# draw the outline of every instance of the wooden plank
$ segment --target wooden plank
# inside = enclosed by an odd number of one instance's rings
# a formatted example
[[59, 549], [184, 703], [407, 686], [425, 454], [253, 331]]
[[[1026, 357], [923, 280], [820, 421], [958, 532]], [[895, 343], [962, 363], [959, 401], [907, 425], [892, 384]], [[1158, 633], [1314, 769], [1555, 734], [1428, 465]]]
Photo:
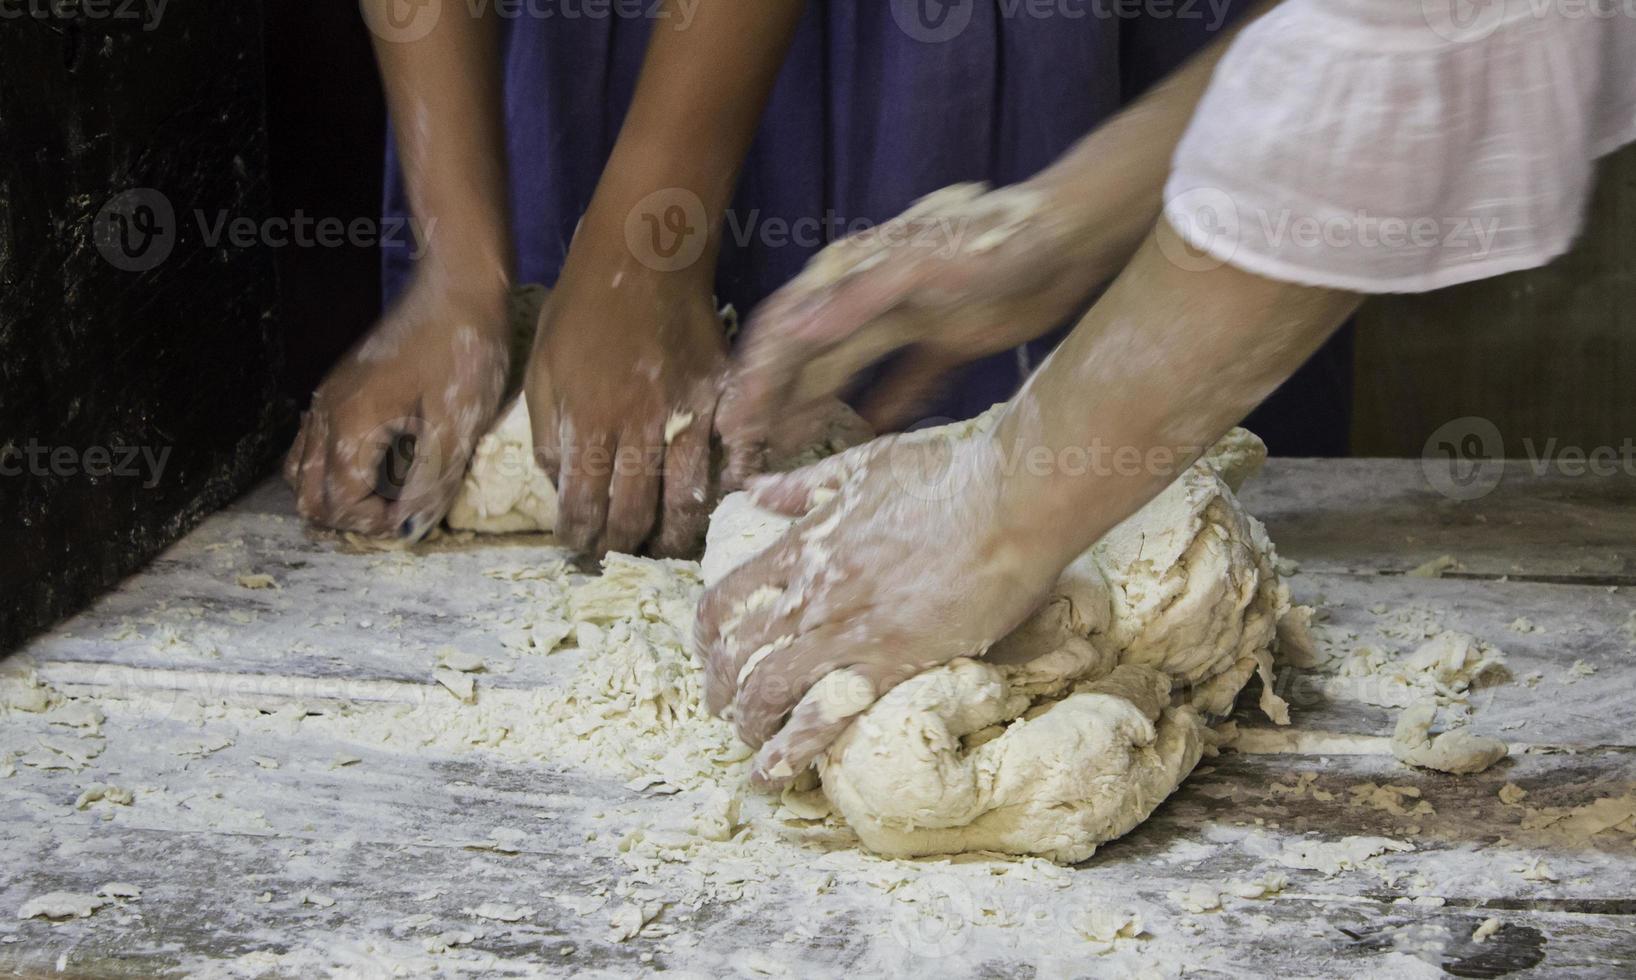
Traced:
[[[1433, 633], [1449, 629], [1467, 633], [1505, 652], [1506, 669], [1486, 675], [1468, 698], [1479, 731], [1511, 741], [1556, 745], [1636, 747], [1636, 705], [1628, 695], [1628, 679], [1636, 675], [1636, 636], [1629, 631], [1636, 612], [1636, 590], [1534, 583], [1336, 574], [1302, 569], [1289, 580], [1294, 601], [1315, 606], [1323, 619], [1314, 632], [1326, 657], [1342, 657], [1357, 647], [1371, 645], [1408, 655]], [[1296, 725], [1303, 729], [1390, 736], [1400, 709], [1367, 703], [1379, 699], [1378, 685], [1369, 678], [1343, 679], [1328, 671], [1282, 666], [1277, 691], [1290, 703]], [[1238, 713], [1243, 724], [1266, 726], [1246, 696]], [[1576, 662], [1596, 671], [1588, 676], [1574, 671]]]
[[[1496, 790], [1509, 781], [1530, 789], [1529, 805], [1571, 806], [1636, 789], [1628, 758], [1607, 756], [1519, 758], [1481, 776], [1462, 779], [1405, 770], [1390, 759], [1227, 755], [1212, 761], [1147, 823], [1055, 882], [1012, 877], [1015, 861], [899, 862], [860, 857], [819, 894], [786, 870], [853, 846], [836, 832], [758, 823], [754, 832], [786, 836], [785, 864], [757, 869], [741, 898], [707, 901], [696, 910], [671, 909], [676, 937], [610, 941], [604, 907], [581, 915], [576, 902], [632, 871], [620, 861], [620, 838], [688, 805], [676, 797], [649, 797], [594, 775], [471, 755], [431, 758], [344, 745], [359, 761], [331, 766], [336, 743], [303, 731], [284, 736], [208, 720], [203, 725], [116, 715], [104, 722], [105, 751], [79, 774], [24, 768], [0, 785], [0, 820], [18, 831], [0, 842], [0, 910], [53, 889], [89, 892], [112, 880], [140, 885], [143, 898], [63, 925], [0, 918], [0, 966], [24, 972], [53, 969], [59, 958], [84, 975], [196, 974], [210, 963], [270, 951], [287, 957], [260, 964], [277, 975], [311, 975], [339, 968], [476, 969], [505, 976], [552, 964], [625, 972], [662, 967], [744, 974], [770, 962], [799, 975], [835, 976], [891, 966], [903, 972], [979, 976], [1053, 969], [1114, 973], [1156, 956], [1162, 968], [1190, 964], [1227, 976], [1264, 976], [1268, 967], [1301, 976], [1345, 976], [1402, 964], [1390, 955], [1418, 935], [1423, 963], [1500, 962], [1544, 976], [1617, 976], [1631, 964], [1636, 862], [1625, 834], [1570, 841], [1521, 829], [1523, 809], [1501, 803]], [[1220, 912], [1190, 913], [1173, 894], [1197, 884], [1255, 877], [1280, 867], [1261, 855], [1314, 832], [1328, 841], [1350, 834], [1390, 837], [1418, 847], [1335, 877], [1284, 868], [1292, 884], [1270, 900], [1229, 899]], [[1104, 959], [1074, 933], [1071, 912], [1101, 905], [1140, 909], [1150, 940]], [[1365, 781], [1416, 787], [1437, 813], [1404, 818], [1352, 800], [1351, 787]], [[138, 789], [133, 804], [72, 809], [82, 785], [116, 779]], [[663, 865], [648, 880], [667, 897], [684, 892], [691, 867]], [[511, 854], [470, 847], [503, 826], [526, 828]], [[178, 755], [172, 747], [222, 733], [238, 741], [204, 756]], [[486, 901], [533, 910], [514, 924], [485, 919], [472, 911]], [[424, 940], [450, 930], [479, 934], [451, 953], [427, 953]], [[1468, 939], [1489, 915], [1505, 921], [1505, 938], [1491, 948]], [[1544, 857], [1558, 881], [1528, 881], [1515, 869]], [[12, 716], [18, 734], [49, 730], [49, 716]], [[933, 919], [915, 898], [918, 887], [943, 904]], [[1299, 796], [1281, 790], [1308, 773], [1313, 777]], [[259, 752], [282, 760], [274, 771], [254, 764]], [[232, 811], [260, 813], [252, 828]], [[869, 880], [910, 882], [882, 889]]]
[[[535, 687], [557, 674], [549, 659], [505, 646], [506, 624], [563, 595], [556, 582], [508, 578], [573, 558], [545, 536], [480, 542], [451, 538], [422, 547], [414, 553], [360, 549], [333, 535], [307, 531], [292, 514], [259, 510], [259, 504], [289, 510], [288, 491], [270, 487], [249, 497], [250, 506], [224, 510], [79, 615], [23, 648], [32, 660], [331, 681], [429, 682], [441, 648], [452, 646], [482, 658], [488, 667], [483, 682], [496, 686]], [[245, 588], [240, 576], [270, 575], [272, 588]]]
[[1419, 460], [1274, 460], [1245, 487], [1241, 496], [1248, 509], [1265, 522], [1280, 554], [1315, 570], [1402, 574], [1447, 554], [1461, 564], [1450, 576], [1529, 578], [1595, 584], [1636, 584], [1636, 474], [1571, 476], [1552, 470], [1539, 477], [1526, 461], [1507, 460], [1500, 482], [1488, 494], [1473, 500], [1455, 500], [1432, 489]]
[[[1321, 632], [1334, 647], [1372, 641], [1410, 646], [1406, 629], [1460, 628], [1507, 649], [1514, 678], [1539, 669], [1541, 685], [1496, 684], [1472, 698], [1480, 731], [1520, 721], [1502, 737], [1569, 746], [1576, 754], [1520, 754], [1473, 778], [1414, 771], [1383, 752], [1395, 714], [1323, 690], [1311, 672], [1285, 670], [1281, 683], [1300, 729], [1376, 737], [1370, 754], [1226, 754], [1208, 763], [1140, 828], [1069, 872], [985, 857], [895, 863], [862, 855], [844, 827], [793, 820], [762, 798], [747, 799], [739, 839], [700, 843], [690, 858], [648, 864], [621, 842], [693, 815], [698, 794], [648, 795], [599, 770], [564, 768], [548, 743], [489, 750], [445, 741], [388, 749], [360, 722], [437, 692], [428, 676], [437, 645], [454, 642], [511, 669], [486, 681], [526, 689], [560, 684], [581, 654], [519, 657], [495, 647], [499, 619], [529, 601], [528, 584], [484, 576], [485, 570], [561, 559], [546, 540], [509, 546], [438, 545], [411, 556], [348, 552], [299, 528], [282, 489], [269, 485], [217, 518], [33, 653], [69, 694], [101, 693], [101, 749], [79, 772], [22, 765], [0, 783], [0, 819], [13, 833], [0, 843], [0, 966], [26, 973], [64, 967], [87, 975], [234, 972], [302, 976], [396, 964], [412, 972], [636, 972], [663, 967], [703, 974], [1120, 975], [1155, 966], [1161, 974], [1344, 976], [1443, 968], [1460, 975], [1625, 976], [1636, 962], [1630, 930], [1636, 866], [1629, 835], [1613, 831], [1580, 840], [1522, 826], [1526, 808], [1573, 807], [1636, 791], [1631, 708], [1619, 696], [1636, 663], [1623, 631], [1632, 595], [1599, 587], [1339, 573], [1314, 560], [1290, 580], [1297, 600], [1320, 602], [1330, 612]], [[1377, 835], [1415, 845], [1334, 877], [1282, 867], [1271, 855], [1299, 840]], [[111, 879], [142, 885], [144, 898], [61, 925], [11, 921], [8, 910], [47, 890], [91, 890]], [[656, 921], [676, 934], [613, 942], [607, 924], [618, 886], [651, 890], [669, 904]], [[1102, 907], [1140, 912], [1148, 937], [1099, 956], [1076, 926], [1076, 913]], [[1189, 913], [1178, 894], [1283, 870], [1291, 885], [1269, 899], [1225, 898], [1221, 911]], [[10, 712], [1, 749], [76, 736], [55, 713]], [[73, 804], [93, 781], [134, 788], [132, 805]], [[1353, 791], [1367, 783], [1416, 789], [1399, 815]], [[482, 918], [470, 911], [486, 901], [534, 910], [513, 924]], [[470, 944], [431, 954], [425, 940], [447, 931], [474, 933]], [[1576, 659], [1596, 663], [1600, 672], [1569, 686], [1557, 683]], [[244, 590], [239, 573], [271, 573], [280, 589]], [[1488, 944], [1469, 937], [1491, 915], [1505, 924]], [[1522, 807], [1499, 800], [1507, 782], [1529, 790]], [[1535, 859], [1546, 860], [1554, 881], [1523, 878]], [[1578, 499], [1584, 513], [1605, 512], [1608, 500]], [[154, 646], [167, 627], [188, 643]], [[721, 892], [722, 868], [744, 879]], [[1520, 615], [1541, 632], [1506, 629]], [[814, 891], [815, 866], [832, 878]]]

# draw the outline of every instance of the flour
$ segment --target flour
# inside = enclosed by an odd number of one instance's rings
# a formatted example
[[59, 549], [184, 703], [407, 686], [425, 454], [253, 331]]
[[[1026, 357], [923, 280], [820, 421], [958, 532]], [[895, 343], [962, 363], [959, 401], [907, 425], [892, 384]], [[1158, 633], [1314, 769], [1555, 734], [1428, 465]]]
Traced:
[[[1230, 487], [1254, 471], [1266, 452], [1255, 436], [1237, 429], [1222, 445], [1068, 567], [1045, 606], [980, 660], [962, 659], [924, 673], [891, 690], [876, 704], [840, 700], [856, 686], [833, 674], [806, 696], [831, 718], [859, 716], [818, 764], [825, 796], [869, 848], [895, 857], [990, 849], [1076, 863], [1146, 819], [1198, 763], [1208, 739], [1206, 717], [1226, 713], [1253, 673], [1263, 678], [1262, 709], [1279, 724], [1288, 724], [1287, 707], [1273, 691], [1272, 660], [1279, 620], [1291, 609], [1287, 591], [1278, 578], [1275, 553], [1260, 524], [1243, 512]], [[712, 521], [703, 566], [706, 582], [714, 581], [776, 540], [794, 520], [754, 508], [745, 494], [725, 499]], [[956, 438], [981, 430], [982, 418], [946, 428]]]
[[1368, 867], [1370, 859], [1389, 852], [1408, 852], [1416, 850], [1412, 844], [1383, 837], [1359, 836], [1348, 836], [1337, 841], [1299, 840], [1280, 847], [1264, 838], [1255, 837], [1246, 842], [1246, 847], [1252, 854], [1270, 858], [1285, 867], [1317, 871], [1328, 877], [1333, 877], [1345, 870]]

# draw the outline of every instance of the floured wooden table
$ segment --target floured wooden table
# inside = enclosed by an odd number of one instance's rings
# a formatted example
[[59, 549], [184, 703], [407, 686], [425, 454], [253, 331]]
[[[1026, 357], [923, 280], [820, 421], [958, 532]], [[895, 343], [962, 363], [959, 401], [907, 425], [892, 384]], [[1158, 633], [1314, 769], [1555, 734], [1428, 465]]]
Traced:
[[[888, 862], [859, 852], [845, 828], [758, 797], [724, 808], [720, 792], [631, 777], [561, 750], [561, 726], [534, 731], [529, 712], [575, 678], [585, 660], [572, 641], [531, 649], [518, 608], [538, 599], [534, 568], [559, 567], [564, 555], [546, 539], [437, 543], [414, 555], [364, 552], [301, 528], [284, 488], [270, 483], [211, 520], [94, 607], [6, 662], [0, 712], [0, 969], [26, 976], [625, 975], [668, 969], [712, 976], [934, 975], [939, 976], [1631, 976], [1636, 967], [1636, 671], [1636, 479], [1537, 477], [1515, 464], [1494, 493], [1463, 504], [1428, 490], [1417, 461], [1272, 461], [1242, 496], [1296, 569], [1288, 580], [1296, 600], [1319, 608], [1319, 644], [1333, 655], [1366, 643], [1402, 651], [1437, 629], [1461, 629], [1505, 651], [1506, 670], [1469, 694], [1475, 730], [1510, 742], [1510, 759], [1464, 778], [1408, 768], [1385, 750], [1397, 712], [1348, 695], [1346, 677], [1284, 666], [1279, 684], [1295, 723], [1281, 732], [1242, 708], [1240, 744], [1207, 762], [1146, 824], [1076, 868], [993, 857]], [[1355, 851], [1349, 867], [1302, 867], [1312, 843]], [[17, 917], [54, 892], [69, 895], [71, 918]], [[1458, 563], [1435, 578], [1408, 574], [1447, 554]]]

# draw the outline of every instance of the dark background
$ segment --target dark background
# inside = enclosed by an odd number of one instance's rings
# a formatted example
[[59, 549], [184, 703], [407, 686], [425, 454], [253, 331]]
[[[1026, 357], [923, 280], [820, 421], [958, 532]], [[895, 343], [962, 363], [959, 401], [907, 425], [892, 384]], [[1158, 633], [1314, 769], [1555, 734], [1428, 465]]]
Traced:
[[[0, 20], [0, 446], [12, 475], [0, 475], [0, 650], [78, 608], [268, 473], [293, 433], [294, 413], [330, 362], [374, 319], [379, 300], [377, 257], [373, 248], [237, 248], [202, 231], [222, 216], [378, 217], [384, 112], [365, 31], [355, 4], [280, 0], [170, 0], [158, 31], [129, 20], [81, 16]], [[139, 248], [120, 253], [108, 229], [125, 229]]]

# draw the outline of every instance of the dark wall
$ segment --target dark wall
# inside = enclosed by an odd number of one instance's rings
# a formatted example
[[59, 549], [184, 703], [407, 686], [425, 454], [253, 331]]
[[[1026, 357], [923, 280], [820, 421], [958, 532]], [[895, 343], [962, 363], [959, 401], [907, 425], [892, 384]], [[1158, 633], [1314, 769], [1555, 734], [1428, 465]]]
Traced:
[[89, 600], [263, 474], [278, 442], [280, 348], [274, 325], [274, 275], [271, 255], [215, 235], [223, 220], [254, 219], [269, 212], [260, 0], [170, 0], [156, 21], [52, 10], [0, 22], [0, 556], [0, 650]]
[[[79, 607], [135, 569], [209, 513], [269, 474], [292, 432], [295, 413], [334, 358], [374, 321], [379, 303], [377, 225], [384, 117], [371, 54], [356, 4], [294, 0], [171, 0], [155, 7], [31, 5], [0, 22], [0, 556], [0, 653]], [[348, 229], [339, 242], [314, 234], [321, 224]]]
[[1376, 297], [1360, 313], [1354, 449], [1358, 455], [1419, 456], [1455, 436], [1482, 435], [1482, 453], [1539, 461], [1550, 455], [1574, 472], [1574, 456], [1602, 455], [1601, 471], [1636, 475], [1636, 146], [1628, 146], [1600, 162], [1597, 187], [1588, 207], [1583, 233], [1570, 252], [1548, 266], [1425, 294]]
[[301, 214], [351, 226], [366, 221], [365, 237], [331, 247], [286, 247], [276, 251], [280, 287], [279, 320], [287, 351], [282, 391], [302, 406], [327, 369], [377, 318], [380, 304], [379, 250], [369, 235], [380, 215], [385, 111], [367, 31], [356, 3], [327, 0], [264, 0], [269, 157], [274, 210], [281, 215]]

